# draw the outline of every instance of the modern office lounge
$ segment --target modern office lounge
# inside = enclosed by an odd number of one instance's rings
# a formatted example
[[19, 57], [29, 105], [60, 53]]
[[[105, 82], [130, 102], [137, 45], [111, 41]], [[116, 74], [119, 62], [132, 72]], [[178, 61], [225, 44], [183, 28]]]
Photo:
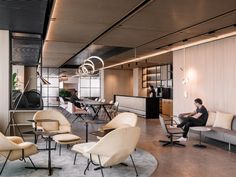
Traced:
[[[1, 176], [109, 176], [136, 176], [136, 171], [139, 176], [231, 176], [235, 174], [234, 166], [236, 161], [235, 134], [234, 76], [236, 39], [235, 16], [236, 1], [231, 0], [223, 1], [159, 1], [155, 0], [137, 1], [117, 1], [67, 0], [41, 1], [33, 0], [31, 1], [1, 1], [0, 46], [0, 88], [2, 95], [0, 110], [0, 129], [1, 133], [0, 152], [0, 168], [4, 167]], [[194, 100], [197, 98], [201, 98], [208, 111], [208, 119], [206, 125], [208, 131], [198, 131], [190, 128], [187, 142], [180, 142], [184, 147], [173, 144], [164, 146], [160, 140], [169, 140], [174, 128], [170, 127], [181, 113], [195, 111]], [[87, 170], [87, 161], [92, 159], [80, 148], [93, 143], [105, 142], [105, 151], [116, 152], [123, 155], [118, 146], [112, 147], [115, 143], [127, 144], [131, 143], [132, 151], [125, 154], [127, 158], [122, 159], [127, 166], [118, 163], [111, 164], [99, 163], [99, 158], [95, 159]], [[6, 162], [8, 154], [15, 149], [22, 151], [19, 145], [24, 141], [29, 143], [25, 150], [25, 156], [18, 152], [18, 157], [10, 155]], [[60, 132], [47, 133], [55, 126], [59, 126], [61, 122], [67, 123], [69, 128]], [[123, 114], [124, 122], [120, 119], [117, 123], [121, 127], [112, 127], [112, 121]], [[156, 97], [150, 98], [149, 85], [153, 85]], [[74, 93], [79, 100], [79, 107], [70, 99]], [[199, 143], [200, 133], [202, 142], [207, 148], [200, 148], [193, 146]], [[137, 123], [128, 122], [130, 114], [137, 117]], [[42, 167], [47, 168], [37, 170], [24, 168], [32, 166], [31, 159], [36, 168]], [[127, 137], [116, 138], [125, 131]], [[99, 138], [98, 132], [107, 134]], [[104, 131], [104, 124], [107, 129], [112, 131]], [[43, 121], [39, 121], [41, 112]], [[136, 138], [137, 142], [128, 142]], [[7, 142], [14, 147], [10, 149]], [[49, 166], [49, 151], [51, 161]], [[179, 137], [173, 137], [174, 141]], [[50, 168], [58, 167], [63, 169]], [[114, 106], [117, 101], [118, 106]]]

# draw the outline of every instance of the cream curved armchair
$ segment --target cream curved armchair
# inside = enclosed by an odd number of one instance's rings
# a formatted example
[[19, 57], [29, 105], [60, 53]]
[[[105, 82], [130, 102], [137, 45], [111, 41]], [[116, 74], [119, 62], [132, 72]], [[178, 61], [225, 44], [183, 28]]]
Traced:
[[[84, 172], [85, 175], [86, 171], [89, 167], [90, 163], [95, 163], [100, 165], [102, 176], [104, 176], [103, 172], [103, 168], [106, 167], [113, 166], [119, 164], [123, 162], [130, 156], [133, 165], [137, 176], [138, 176], [137, 170], [135, 164], [131, 155], [136, 147], [137, 144], [140, 137], [140, 128], [138, 127], [129, 127], [125, 128], [120, 128], [112, 131], [102, 138], [97, 142], [92, 142], [74, 145], [71, 149], [77, 153], [75, 154], [80, 153], [84, 156], [89, 159], [88, 164]], [[75, 158], [76, 160], [76, 155]]]
[[128, 112], [124, 112], [122, 113], [121, 113], [116, 116], [108, 123], [102, 127], [103, 131], [105, 129], [119, 128], [126, 127], [133, 127], [137, 126], [137, 124], [138, 118], [136, 114]]
[[0, 155], [4, 156], [6, 159], [1, 169], [0, 174], [1, 175], [3, 171], [8, 160], [12, 161], [20, 159], [25, 161], [26, 156], [30, 161], [35, 169], [37, 169], [36, 168], [33, 162], [30, 157], [32, 155], [38, 153], [37, 146], [34, 144], [30, 142], [24, 142], [22, 138], [16, 136], [8, 137], [4, 136], [0, 131]]
[[[34, 115], [33, 119], [37, 124], [37, 129], [39, 129], [43, 131], [46, 131], [56, 133], [70, 133], [71, 131], [71, 125], [67, 119], [63, 114], [56, 110], [52, 109], [48, 109], [48, 110], [37, 111]], [[45, 121], [43, 120], [49, 120], [47, 121], [43, 122]], [[51, 122], [49, 121], [52, 120]]]

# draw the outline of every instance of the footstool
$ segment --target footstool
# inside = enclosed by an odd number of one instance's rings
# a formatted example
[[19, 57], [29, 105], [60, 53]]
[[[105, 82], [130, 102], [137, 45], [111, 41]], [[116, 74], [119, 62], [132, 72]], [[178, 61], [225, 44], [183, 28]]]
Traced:
[[58, 144], [60, 145], [59, 148], [59, 155], [61, 155], [61, 145], [65, 145], [75, 144], [79, 142], [81, 138], [79, 136], [72, 134], [59, 134], [54, 136], [53, 135], [53, 140]]

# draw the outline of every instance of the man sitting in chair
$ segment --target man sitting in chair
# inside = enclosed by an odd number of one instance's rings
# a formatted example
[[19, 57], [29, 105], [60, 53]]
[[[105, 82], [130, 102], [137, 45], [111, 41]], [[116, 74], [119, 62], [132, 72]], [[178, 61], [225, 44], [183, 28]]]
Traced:
[[199, 98], [198, 98], [194, 100], [194, 103], [197, 109], [192, 113], [184, 113], [179, 115], [179, 117], [182, 121], [183, 122], [176, 126], [184, 129], [183, 137], [182, 137], [176, 140], [179, 141], [187, 141], [187, 135], [190, 127], [197, 126], [205, 126], [208, 118], [208, 112], [204, 105], [203, 104], [202, 100]]
[[78, 94], [77, 90], [73, 89], [75, 90], [72, 90], [70, 99], [71, 103], [73, 103], [76, 107], [81, 108], [81, 104], [77, 101], [81, 101], [80, 100], [77, 96], [77, 92]]

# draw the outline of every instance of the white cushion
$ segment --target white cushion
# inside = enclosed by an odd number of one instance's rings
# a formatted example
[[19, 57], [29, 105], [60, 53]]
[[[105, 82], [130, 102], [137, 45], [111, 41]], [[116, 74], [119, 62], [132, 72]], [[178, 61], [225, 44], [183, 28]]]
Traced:
[[231, 130], [231, 126], [234, 114], [233, 116], [233, 114], [218, 112], [216, 113], [216, 117], [213, 127], [218, 127], [227, 129]]
[[209, 111], [208, 113], [208, 117], [207, 121], [206, 126], [213, 126], [215, 121], [216, 115], [216, 113], [214, 112]]
[[63, 143], [69, 143], [76, 142], [80, 140], [80, 137], [72, 134], [60, 134], [53, 136], [53, 140], [57, 142], [58, 143], [63, 142], [61, 143], [65, 142]]
[[88, 143], [84, 143], [78, 144], [73, 146], [71, 150], [78, 152], [82, 154], [84, 153], [89, 149], [97, 143], [95, 142], [90, 142]]

